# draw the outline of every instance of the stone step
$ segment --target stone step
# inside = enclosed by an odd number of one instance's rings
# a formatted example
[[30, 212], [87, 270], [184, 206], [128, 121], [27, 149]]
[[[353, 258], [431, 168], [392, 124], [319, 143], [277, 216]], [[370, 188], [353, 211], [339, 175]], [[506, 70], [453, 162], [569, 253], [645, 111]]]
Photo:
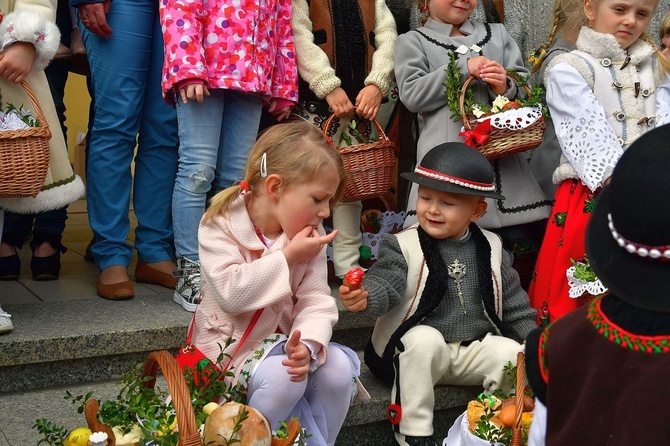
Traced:
[[[113, 399], [118, 395], [120, 388], [112, 379], [93, 383], [78, 384], [53, 388], [0, 394], [0, 446], [36, 445], [40, 439], [40, 435], [32, 427], [37, 419], [46, 418], [71, 430], [86, 425], [84, 416], [77, 413], [76, 407], [64, 398], [66, 390], [75, 395], [83, 395], [89, 392], [94, 392], [93, 397], [102, 401]], [[372, 399], [369, 403], [355, 402], [351, 407], [335, 446], [388, 446], [392, 444], [392, 431], [386, 415], [390, 397], [390, 387], [374, 377], [364, 365], [361, 378]], [[465, 409], [468, 401], [481, 392], [481, 388], [473, 387], [438, 386], [436, 390], [436, 401], [434, 425], [436, 438], [439, 445], [454, 421]], [[158, 386], [166, 388], [165, 382], [158, 381]]]
[[[15, 322], [15, 329], [10, 335], [0, 336], [0, 393], [14, 391], [30, 390], [117, 378], [131, 366], [143, 361], [149, 352], [159, 350], [175, 351], [185, 340], [187, 328], [192, 316], [172, 302], [172, 291], [167, 290], [137, 296], [131, 300], [114, 302], [98, 298], [11, 305], [4, 306]], [[370, 335], [374, 320], [368, 317], [350, 313], [341, 308], [340, 317], [334, 331], [333, 340], [356, 350], [363, 349]]]

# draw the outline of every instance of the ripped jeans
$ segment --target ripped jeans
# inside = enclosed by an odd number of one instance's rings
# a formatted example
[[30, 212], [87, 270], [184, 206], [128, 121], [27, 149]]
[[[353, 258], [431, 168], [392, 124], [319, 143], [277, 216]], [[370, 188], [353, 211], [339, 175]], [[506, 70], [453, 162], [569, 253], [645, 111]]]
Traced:
[[197, 238], [199, 222], [204, 212], [208, 193], [213, 186], [216, 193], [240, 181], [244, 176], [247, 156], [256, 139], [263, 104], [261, 96], [234, 90], [212, 89], [209, 96], [205, 96], [202, 104], [190, 99], [185, 105], [179, 98], [177, 104], [178, 130], [180, 146], [178, 170], [173, 194], [172, 209], [175, 247], [177, 258], [184, 257], [194, 261], [198, 260], [198, 242]]

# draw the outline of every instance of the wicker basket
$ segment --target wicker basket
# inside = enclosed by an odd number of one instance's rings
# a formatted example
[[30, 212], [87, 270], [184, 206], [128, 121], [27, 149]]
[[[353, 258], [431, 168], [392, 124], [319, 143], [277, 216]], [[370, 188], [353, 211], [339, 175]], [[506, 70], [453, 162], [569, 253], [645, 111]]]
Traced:
[[[182, 372], [173, 356], [168, 351], [157, 351], [149, 354], [144, 366], [142, 378], [150, 377], [152, 379], [142, 382], [148, 388], [154, 388], [157, 373], [159, 366], [168, 385], [179, 426], [179, 446], [203, 446], [190, 399], [190, 393]], [[93, 431], [102, 431], [108, 433], [108, 446], [115, 446], [116, 442], [112, 431], [110, 427], [97, 421], [98, 401], [90, 398], [86, 403], [85, 413], [89, 428]]]
[[[537, 121], [525, 128], [520, 130], [500, 129], [492, 127], [487, 141], [480, 145], [474, 147], [491, 160], [533, 149], [540, 145], [546, 126], [544, 119], [538, 119]], [[459, 99], [459, 105], [461, 113], [461, 118], [466, 131], [472, 130], [475, 123], [472, 115], [469, 115], [464, 109], [465, 95], [468, 87], [475, 78], [471, 74], [466, 80], [461, 88]], [[515, 74], [508, 72], [507, 76], [518, 82], [519, 78]], [[522, 85], [530, 97], [531, 89], [526, 85]]]
[[[372, 120], [378, 134], [378, 140], [374, 142], [354, 145], [338, 148], [342, 156], [345, 169], [347, 173], [346, 188], [343, 201], [355, 201], [379, 197], [389, 210], [387, 197], [391, 192], [397, 173], [396, 149], [394, 144], [386, 135], [378, 121]], [[329, 137], [330, 127], [336, 115], [332, 114], [323, 125], [324, 136]]]
[[39, 192], [44, 184], [49, 165], [49, 144], [51, 133], [40, 106], [30, 86], [25, 81], [21, 83], [33, 105], [36, 119], [40, 126], [17, 130], [6, 130], [0, 131], [0, 197], [8, 198], [19, 197], [35, 197]]

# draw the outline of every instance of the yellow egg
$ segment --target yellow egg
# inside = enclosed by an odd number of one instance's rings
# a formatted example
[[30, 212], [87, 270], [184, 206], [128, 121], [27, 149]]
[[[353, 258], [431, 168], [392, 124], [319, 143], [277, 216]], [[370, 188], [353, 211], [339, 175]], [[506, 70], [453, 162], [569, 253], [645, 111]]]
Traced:
[[531, 412], [524, 412], [522, 413], [521, 422], [522, 428], [527, 431], [530, 427], [531, 423], [533, 419], [533, 413]]
[[69, 433], [68, 438], [64, 441], [64, 446], [86, 446], [89, 438], [92, 433], [91, 429], [85, 428], [78, 428]]

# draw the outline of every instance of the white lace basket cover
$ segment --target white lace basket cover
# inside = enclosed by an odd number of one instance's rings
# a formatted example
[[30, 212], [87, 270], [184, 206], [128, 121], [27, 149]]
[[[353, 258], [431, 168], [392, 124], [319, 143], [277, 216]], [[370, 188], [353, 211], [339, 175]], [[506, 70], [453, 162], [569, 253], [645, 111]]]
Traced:
[[482, 122], [488, 119], [492, 127], [500, 129], [517, 130], [521, 130], [526, 128], [533, 124], [542, 118], [542, 110], [541, 106], [537, 106], [533, 107], [523, 107], [516, 109], [512, 109], [500, 112], [487, 117], [483, 117], [477, 120], [478, 122]]
[[569, 287], [569, 298], [580, 298], [585, 293], [586, 293], [592, 296], [596, 296], [604, 294], [609, 291], [599, 279], [592, 282], [588, 282], [574, 277], [575, 267], [571, 266], [566, 271]]

